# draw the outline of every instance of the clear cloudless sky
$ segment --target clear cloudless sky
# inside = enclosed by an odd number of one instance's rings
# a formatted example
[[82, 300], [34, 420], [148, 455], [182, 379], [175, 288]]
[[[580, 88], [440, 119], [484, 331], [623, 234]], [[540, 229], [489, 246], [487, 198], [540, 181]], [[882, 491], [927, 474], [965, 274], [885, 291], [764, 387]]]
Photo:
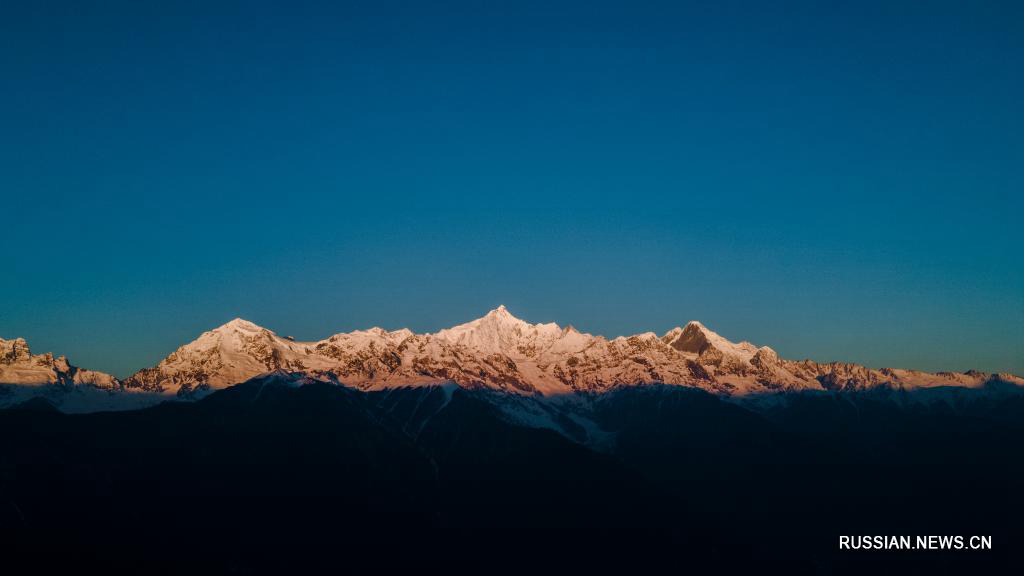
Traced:
[[607, 336], [668, 329], [696, 318], [728, 338], [771, 345], [785, 356], [935, 370], [1024, 371], [1024, 3], [1018, 2], [525, 2], [189, 2], [32, 0], [0, 7], [0, 220], [5, 248], [0, 276], [0, 338], [25, 337], [36, 352], [66, 353], [74, 364], [124, 375], [156, 361], [202, 332], [238, 316], [303, 340], [371, 326], [431, 331], [477, 317], [501, 303], [526, 321], [555, 321]]

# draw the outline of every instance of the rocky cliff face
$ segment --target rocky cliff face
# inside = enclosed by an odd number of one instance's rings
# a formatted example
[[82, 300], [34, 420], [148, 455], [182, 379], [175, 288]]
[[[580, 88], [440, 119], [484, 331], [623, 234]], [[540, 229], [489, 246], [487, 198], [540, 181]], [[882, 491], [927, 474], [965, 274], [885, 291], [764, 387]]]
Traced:
[[108, 374], [79, 368], [71, 364], [64, 356], [54, 357], [52, 353], [33, 354], [24, 339], [11, 340], [0, 339], [0, 408], [14, 406], [33, 401], [57, 405], [66, 410], [79, 412], [86, 411], [128, 409], [158, 402], [159, 398], [127, 393], [116, 378]]
[[25, 386], [67, 386], [86, 385], [106, 389], [114, 389], [119, 385], [115, 377], [104, 373], [81, 369], [70, 364], [64, 356], [54, 357], [52, 353], [34, 355], [24, 339], [19, 338], [12, 340], [0, 339], [0, 384], [9, 384]]

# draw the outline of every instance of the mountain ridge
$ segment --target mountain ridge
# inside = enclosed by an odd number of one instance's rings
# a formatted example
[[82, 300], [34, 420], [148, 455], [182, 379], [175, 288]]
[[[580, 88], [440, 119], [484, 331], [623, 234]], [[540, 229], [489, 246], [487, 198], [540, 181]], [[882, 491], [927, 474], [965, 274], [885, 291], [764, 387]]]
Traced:
[[452, 383], [464, 388], [544, 398], [600, 394], [623, 387], [662, 384], [697, 388], [729, 398], [806, 391], [831, 392], [861, 391], [884, 387], [906, 390], [945, 387], [981, 388], [994, 380], [1024, 387], [1024, 379], [1011, 374], [928, 372], [889, 368], [873, 369], [853, 363], [782, 359], [772, 348], [743, 341], [734, 343], [694, 320], [658, 336], [653, 331], [608, 339], [551, 323], [532, 324], [516, 317], [502, 305], [477, 319], [432, 333], [415, 333], [407, 329], [387, 330], [378, 327], [335, 334], [319, 341], [298, 342], [239, 317], [206, 332], [175, 350], [153, 367], [143, 369], [123, 379], [75, 367], [62, 356], [32, 355], [24, 339], [0, 340], [0, 384], [6, 385], [0, 397], [3, 406], [37, 394], [12, 392], [11, 387], [58, 395], [54, 389], [133, 396], [135, 403], [160, 398], [193, 398], [277, 371], [302, 374], [312, 380], [329, 382], [367, 391]]

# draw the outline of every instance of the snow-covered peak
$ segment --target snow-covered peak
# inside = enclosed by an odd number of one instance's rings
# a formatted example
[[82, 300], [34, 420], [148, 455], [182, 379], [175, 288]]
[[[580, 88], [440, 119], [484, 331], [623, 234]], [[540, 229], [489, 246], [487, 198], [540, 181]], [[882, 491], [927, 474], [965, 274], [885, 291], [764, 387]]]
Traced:
[[261, 341], [269, 343], [278, 340], [285, 342], [288, 340], [278, 338], [273, 332], [241, 318], [237, 318], [218, 327], [203, 333], [192, 341], [182, 346], [167, 358], [163, 362], [173, 361], [177, 358], [187, 358], [195, 354], [206, 353], [213, 350], [223, 353], [236, 354], [241, 352], [255, 342]]
[[[533, 325], [511, 314], [504, 305], [499, 305], [498, 307], [490, 311], [485, 315], [478, 319], [462, 325], [448, 329], [453, 330], [471, 325], [485, 325], [499, 327], [502, 329], [526, 329], [535, 325]], [[536, 326], [542, 326], [542, 324], [537, 324]]]
[[211, 331], [213, 332], [228, 332], [233, 331], [254, 332], [258, 332], [264, 329], [256, 324], [247, 320], [240, 318], [236, 318]]
[[180, 347], [154, 367], [142, 370], [124, 380], [126, 386], [145, 390], [189, 394], [197, 390], [214, 389], [230, 386], [262, 373], [280, 369], [304, 368], [304, 365], [291, 363], [291, 358], [301, 354], [304, 345], [278, 336], [273, 332], [241, 318], [237, 318], [212, 330], [203, 333], [194, 340]]
[[699, 354], [715, 343], [729, 342], [717, 334], [710, 330], [698, 321], [690, 321], [683, 328], [677, 327], [672, 329], [663, 337], [664, 341], [673, 348], [681, 352]]
[[748, 362], [759, 349], [748, 342], [733, 343], [697, 321], [689, 321], [684, 328], [677, 327], [670, 331], [661, 339], [675, 350], [686, 353], [701, 354], [706, 352], [710, 349], [727, 355], [731, 355]]
[[319, 347], [340, 344], [344, 344], [353, 349], [362, 348], [372, 345], [380, 346], [385, 345], [397, 345], [414, 335], [412, 331], [405, 328], [393, 331], [389, 331], [379, 327], [375, 327], [365, 330], [356, 330], [351, 332], [335, 334], [324, 340], [313, 344], [314, 347]]
[[533, 355], [545, 348], [561, 336], [562, 330], [556, 323], [538, 324], [531, 324], [514, 316], [502, 305], [478, 319], [437, 332], [432, 336], [450, 344], [463, 346], [489, 354], [504, 354], [512, 356], [526, 356]]

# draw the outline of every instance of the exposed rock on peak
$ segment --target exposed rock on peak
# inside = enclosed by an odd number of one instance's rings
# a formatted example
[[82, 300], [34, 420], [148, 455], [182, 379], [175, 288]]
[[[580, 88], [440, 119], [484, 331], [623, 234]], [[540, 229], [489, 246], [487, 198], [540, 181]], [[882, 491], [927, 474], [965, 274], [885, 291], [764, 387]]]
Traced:
[[179, 348], [154, 367], [142, 370], [124, 380], [125, 387], [157, 392], [171, 392], [184, 396], [212, 388], [224, 388], [263, 373], [280, 369], [305, 369], [301, 362], [291, 361], [284, 352], [301, 350], [299, 344], [243, 319], [237, 318], [219, 327], [202, 334], [195, 340]]
[[667, 344], [678, 351], [699, 354], [711, 345], [711, 340], [710, 335], [718, 336], [706, 328], [701, 324], [695, 321], [691, 321], [683, 328], [675, 328], [666, 335], [669, 339]]
[[0, 339], [0, 385], [7, 384], [22, 386], [52, 386], [71, 387], [83, 385], [112, 390], [118, 386], [117, 379], [105, 373], [80, 369], [72, 365], [64, 356], [54, 357], [52, 353], [32, 354], [27, 342], [21, 338], [10, 340]]
[[779, 360], [778, 354], [771, 347], [763, 346], [754, 355], [751, 360], [751, 363], [757, 366], [761, 367], [778, 364]]
[[0, 339], [0, 364], [11, 365], [19, 362], [23, 362], [31, 358], [31, 354], [30, 349], [26, 341], [22, 338], [16, 338], [12, 340]]

